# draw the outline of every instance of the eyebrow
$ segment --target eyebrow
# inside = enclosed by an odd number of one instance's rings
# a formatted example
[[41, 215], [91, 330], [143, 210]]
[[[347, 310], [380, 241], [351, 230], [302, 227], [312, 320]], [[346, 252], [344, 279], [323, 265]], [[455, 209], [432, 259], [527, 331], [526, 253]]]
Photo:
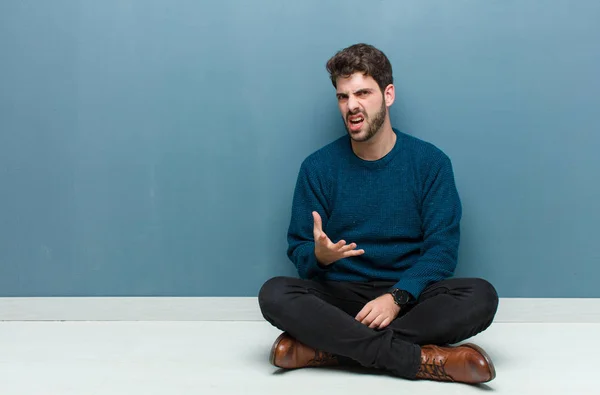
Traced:
[[[354, 94], [361, 93], [372, 93], [373, 91], [373, 89], [369, 88], [362, 88], [353, 92]], [[338, 96], [347, 96], [348, 94], [344, 92], [340, 92], [335, 94]]]

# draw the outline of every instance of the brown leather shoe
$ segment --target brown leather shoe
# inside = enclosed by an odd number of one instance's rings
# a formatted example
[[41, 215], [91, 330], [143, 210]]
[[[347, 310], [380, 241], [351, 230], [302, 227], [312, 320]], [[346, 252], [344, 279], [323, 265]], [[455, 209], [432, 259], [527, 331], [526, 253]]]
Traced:
[[460, 382], [474, 384], [487, 382], [493, 380], [496, 375], [494, 366], [490, 358], [484, 350], [477, 346], [469, 343], [454, 347], [443, 347], [428, 345], [421, 347], [421, 365], [416, 378], [444, 381]]
[[336, 357], [332, 354], [317, 350], [307, 346], [297, 340], [285, 332], [277, 338], [272, 347], [270, 355], [270, 363], [280, 368], [291, 369], [307, 367], [326, 366], [338, 365], [339, 363]]

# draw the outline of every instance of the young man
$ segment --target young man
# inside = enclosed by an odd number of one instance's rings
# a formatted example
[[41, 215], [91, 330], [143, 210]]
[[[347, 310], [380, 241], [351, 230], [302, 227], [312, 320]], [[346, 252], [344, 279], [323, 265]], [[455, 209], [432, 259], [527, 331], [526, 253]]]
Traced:
[[395, 94], [390, 62], [382, 52], [370, 45], [357, 44], [340, 51], [328, 61], [327, 67], [337, 94], [338, 104], [348, 134], [312, 154], [302, 163], [296, 186], [288, 235], [288, 256], [297, 268], [300, 278], [275, 277], [266, 282], [259, 292], [259, 304], [265, 319], [284, 332], [275, 342], [271, 351], [270, 363], [282, 368], [350, 364], [383, 369], [399, 377], [475, 383], [488, 382], [496, 376], [492, 361], [482, 349], [472, 344], [450, 346], [483, 331], [491, 324], [497, 309], [498, 297], [494, 287], [483, 279], [452, 278], [456, 265], [459, 242], [461, 206], [449, 158], [435, 146], [392, 128], [389, 113]]

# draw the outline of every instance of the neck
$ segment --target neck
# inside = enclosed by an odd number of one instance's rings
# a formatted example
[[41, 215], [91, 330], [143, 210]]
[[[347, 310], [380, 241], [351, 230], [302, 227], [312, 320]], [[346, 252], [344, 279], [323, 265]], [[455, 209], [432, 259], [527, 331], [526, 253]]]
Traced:
[[393, 148], [396, 142], [396, 135], [392, 129], [391, 124], [388, 117], [380, 129], [372, 138], [367, 141], [361, 142], [351, 141], [353, 152], [360, 158], [364, 160], [371, 161], [379, 160], [388, 154]]

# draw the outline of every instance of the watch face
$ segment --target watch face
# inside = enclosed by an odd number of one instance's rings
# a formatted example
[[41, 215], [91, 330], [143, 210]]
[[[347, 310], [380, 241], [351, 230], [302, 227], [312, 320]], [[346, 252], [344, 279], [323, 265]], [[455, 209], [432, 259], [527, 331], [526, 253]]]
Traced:
[[395, 290], [394, 295], [394, 297], [398, 304], [405, 304], [409, 302], [410, 298], [408, 292], [401, 290]]

